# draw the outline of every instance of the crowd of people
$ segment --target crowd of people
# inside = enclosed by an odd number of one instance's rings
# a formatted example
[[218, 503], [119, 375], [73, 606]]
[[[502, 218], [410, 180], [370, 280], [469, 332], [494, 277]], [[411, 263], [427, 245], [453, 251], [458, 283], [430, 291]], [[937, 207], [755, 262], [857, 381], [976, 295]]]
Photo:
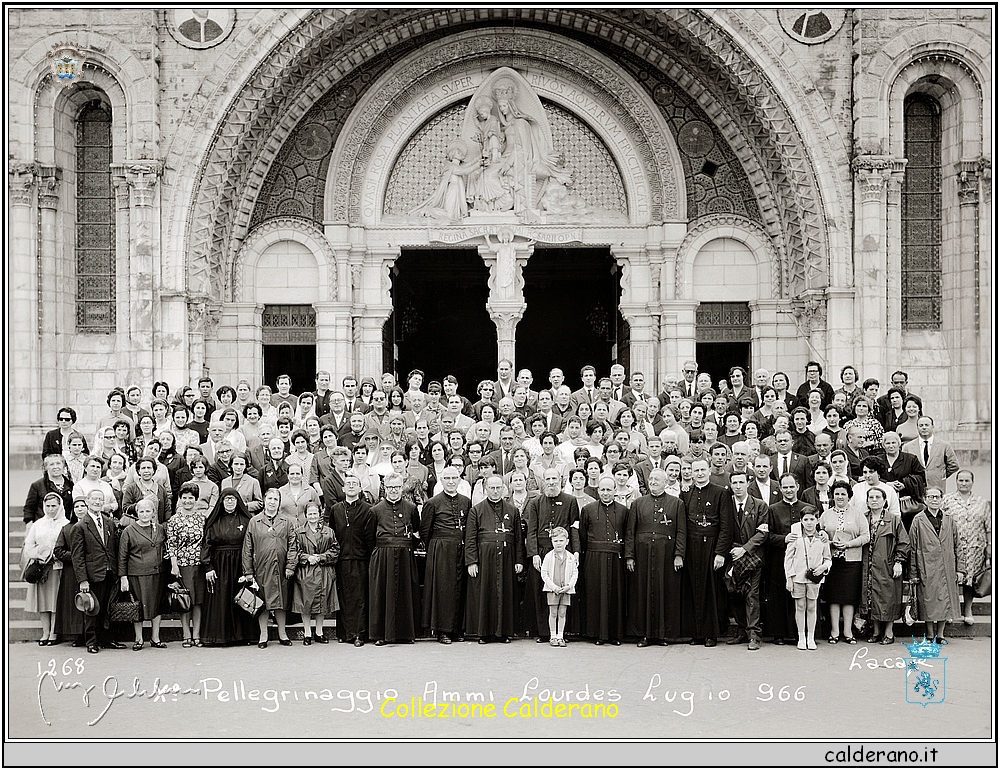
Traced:
[[[82, 430], [73, 407], [62, 407], [42, 446], [43, 476], [31, 485], [24, 507], [26, 610], [40, 614], [42, 646], [71, 640], [93, 652], [118, 647], [108, 609], [125, 601], [138, 606], [133, 650], [144, 648], [143, 623], [151, 623], [151, 647], [164, 647], [160, 631], [170, 581], [186, 590], [182, 646], [267, 643], [271, 616], [281, 645], [289, 645], [289, 612], [302, 618], [304, 645], [328, 643], [324, 623], [334, 617], [340, 643], [411, 643], [418, 637], [506, 643], [522, 635], [558, 647], [575, 637], [600, 645], [635, 640], [640, 647], [686, 641], [711, 647], [735, 625], [727, 643], [759, 649], [763, 639], [815, 650], [817, 641], [889, 643], [904, 607], [942, 644], [947, 620], [972, 621], [972, 602], [991, 572], [990, 503], [973, 492], [973, 473], [961, 468], [903, 372], [894, 372], [888, 390], [846, 365], [835, 390], [814, 361], [793, 394], [787, 374], [733, 367], [716, 385], [691, 360], [650, 394], [644, 375], [615, 364], [606, 378], [587, 365], [573, 391], [560, 369], [551, 369], [548, 388], [533, 389], [533, 374], [502, 360], [495, 380], [483, 380], [467, 398], [453, 375], [431, 383], [416, 369], [401, 387], [393, 376], [344, 378], [337, 389], [326, 371], [317, 372], [314, 390], [293, 394], [290, 376], [256, 388], [246, 381], [219, 387], [208, 377], [174, 392], [158, 381], [147, 396], [140, 387], [115, 388], [107, 396], [108, 413]], [[946, 495], [945, 482], [954, 475], [958, 490]]]

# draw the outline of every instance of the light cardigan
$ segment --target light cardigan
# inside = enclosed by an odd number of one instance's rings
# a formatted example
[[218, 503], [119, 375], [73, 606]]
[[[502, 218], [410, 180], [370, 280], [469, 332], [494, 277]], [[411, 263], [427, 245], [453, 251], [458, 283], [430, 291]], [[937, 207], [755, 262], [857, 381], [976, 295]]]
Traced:
[[[863, 546], [870, 542], [870, 528], [867, 517], [849, 504], [844, 513], [844, 527], [842, 531], [848, 538], [844, 555], [845, 561], [852, 562], [860, 561], [862, 557]], [[827, 534], [830, 540], [832, 552], [834, 538], [839, 521], [838, 512], [834, 507], [823, 512], [819, 519], [819, 525]]]
[[[544, 586], [543, 590], [546, 592], [554, 592], [559, 587], [552, 580], [555, 564], [555, 552], [554, 550], [547, 553], [543, 560], [541, 570], [541, 575]], [[566, 552], [566, 584], [569, 588], [568, 594], [575, 594], [575, 587], [578, 577], [578, 569], [574, 555], [567, 550]]]

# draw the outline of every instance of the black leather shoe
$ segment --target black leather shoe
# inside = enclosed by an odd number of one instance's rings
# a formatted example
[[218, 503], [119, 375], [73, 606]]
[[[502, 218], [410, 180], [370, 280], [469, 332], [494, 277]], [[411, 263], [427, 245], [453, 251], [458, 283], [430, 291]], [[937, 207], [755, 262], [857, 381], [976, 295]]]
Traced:
[[303, 638], [303, 646], [311, 646], [313, 641], [311, 636], [308, 636]]
[[604, 641], [600, 639], [596, 639], [598, 640], [595, 640], [594, 644], [598, 646], [602, 646], [604, 643]]
[[773, 644], [780, 646], [785, 645], [786, 643], [783, 637], [778, 637], [773, 640]]
[[328, 644], [327, 638], [322, 634], [313, 637], [315, 642], [318, 644]]
[[509, 637], [505, 636], [501, 636], [498, 641], [503, 644], [509, 644], [511, 641]]
[[397, 643], [402, 644], [411, 644], [409, 645], [415, 644], [415, 640], [411, 639], [400, 639], [402, 640], [397, 640]]
[[438, 635], [437, 641], [442, 644], [448, 645], [452, 644], [452, 640], [447, 636], [443, 634]]
[[81, 648], [87, 646], [84, 638], [80, 637], [73, 642], [72, 647], [77, 648]]
[[90, 653], [95, 654], [99, 653], [100, 649], [97, 645], [87, 645], [87, 652]]
[[637, 647], [642, 648], [648, 647], [649, 643], [648, 639], [644, 637], [645, 638], [641, 638], [637, 644]]
[[385, 646], [387, 642], [383, 639], [379, 639], [374, 642], [375, 647], [376, 646]]
[[354, 641], [354, 646], [357, 647], [363, 647], [365, 643], [361, 638], [356, 638]]
[[284, 646], [292, 646], [292, 644], [291, 640], [287, 638], [283, 639], [279, 638], [279, 645]]
[[535, 639], [536, 643], [547, 644], [549, 641], [549, 637], [540, 636]]
[[707, 638], [704, 643], [704, 647], [713, 647], [717, 646], [717, 640], [714, 638]]
[[480, 637], [478, 641], [478, 644], [483, 645], [487, 644], [488, 640], [484, 637]]
[[694, 646], [703, 644], [705, 640], [704, 639], [692, 638], [690, 642], [689, 643], [690, 646]]
[[106, 648], [113, 649], [122, 650], [126, 649], [126, 645], [113, 640], [111, 640], [102, 645]]
[[266, 649], [268, 645], [268, 644], [268, 641], [260, 642], [257, 645], [259, 649]]
[[615, 646], [619, 646], [621, 645], [621, 641], [617, 639], [613, 639], [615, 640], [610, 640], [610, 644], [611, 644]]
[[747, 643], [749, 641], [748, 637], [742, 634], [737, 634], [731, 638], [726, 641], [726, 645], [735, 645], [743, 643]]
[[460, 634], [453, 637], [451, 638], [455, 642], [460, 643], [465, 641], [465, 637]]

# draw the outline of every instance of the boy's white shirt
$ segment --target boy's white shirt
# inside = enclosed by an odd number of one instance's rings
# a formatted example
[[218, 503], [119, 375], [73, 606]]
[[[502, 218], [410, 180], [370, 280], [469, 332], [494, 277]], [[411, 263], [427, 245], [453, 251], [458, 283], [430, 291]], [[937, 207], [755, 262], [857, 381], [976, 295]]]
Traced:
[[[541, 574], [545, 591], [549, 592], [553, 592], [562, 587], [556, 585], [552, 580], [555, 562], [555, 551], [551, 550], [544, 558], [542, 563]], [[566, 593], [571, 594], [575, 594], [575, 587], [578, 577], [578, 568], [575, 557], [568, 549], [564, 551], [566, 566], [566, 585], [570, 587]]]

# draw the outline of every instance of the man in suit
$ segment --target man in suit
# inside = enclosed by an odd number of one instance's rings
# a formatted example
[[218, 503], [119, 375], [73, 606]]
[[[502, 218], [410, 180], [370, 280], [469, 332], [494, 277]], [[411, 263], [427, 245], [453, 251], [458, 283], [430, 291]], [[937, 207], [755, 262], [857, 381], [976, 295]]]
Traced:
[[107, 627], [108, 620], [108, 606], [117, 575], [117, 540], [114, 520], [103, 513], [105, 498], [103, 490], [95, 489], [90, 492], [86, 499], [88, 511], [73, 527], [70, 533], [70, 545], [73, 569], [82, 592], [90, 592], [99, 604], [99, 612], [95, 615], [84, 615], [84, 629], [88, 653], [98, 653], [100, 648], [125, 649], [124, 645], [113, 640]]
[[628, 408], [632, 408], [637, 401], [641, 400], [646, 401], [650, 396], [644, 392], [645, 382], [643, 372], [633, 372], [630, 378], [630, 387], [623, 392], [620, 397], [616, 394], [612, 394], [616, 400], [622, 401]]
[[946, 480], [960, 469], [954, 450], [948, 443], [934, 436], [934, 421], [930, 416], [924, 415], [917, 420], [918, 438], [904, 444], [902, 450], [917, 457], [924, 469], [926, 483], [925, 488], [936, 487], [945, 492]]
[[226, 427], [224, 423], [220, 421], [211, 421], [209, 428], [209, 439], [199, 447], [208, 464], [210, 465], [215, 462], [216, 446], [224, 439], [226, 432]]
[[494, 463], [496, 468], [497, 474], [505, 478], [514, 468], [512, 454], [516, 444], [514, 429], [508, 426], [504, 426], [500, 431], [499, 437], [500, 443], [500, 448], [490, 454], [489, 457]]
[[572, 400], [572, 393], [569, 387], [563, 384], [556, 390], [553, 408], [553, 412], [565, 421], [570, 416], [575, 413], [576, 406]]
[[[903, 371], [894, 371], [891, 376], [891, 384], [890, 389], [895, 388], [902, 392], [904, 403], [906, 398], [911, 398], [915, 400], [922, 411], [922, 402], [920, 398], [908, 390], [908, 374]], [[878, 408], [878, 414], [884, 416], [892, 413], [888, 390], [887, 393], [881, 396], [876, 399], [876, 405]]]
[[260, 471], [264, 466], [268, 458], [268, 445], [273, 436], [274, 430], [270, 423], [265, 423], [261, 422], [258, 436], [259, 444], [247, 453], [247, 461], [252, 475], [258, 478]]
[[580, 371], [580, 376], [584, 386], [571, 394], [571, 401], [573, 405], [573, 409], [575, 412], [580, 403], [585, 403], [592, 404], [598, 399], [597, 391], [595, 387], [596, 375], [596, 369], [590, 365], [585, 365]]
[[497, 369], [497, 379], [494, 383], [494, 392], [493, 399], [496, 404], [500, 399], [506, 397], [512, 397], [515, 384], [513, 373], [513, 363], [507, 359], [501, 359], [498, 364]]
[[861, 464], [864, 459], [871, 454], [866, 449], [861, 446], [863, 431], [859, 426], [854, 426], [848, 429], [846, 437], [846, 443], [844, 450], [848, 460], [849, 466], [849, 473], [852, 479], [856, 481], [862, 477]]
[[[745, 471], [733, 471], [729, 478], [729, 485], [733, 495], [732, 547], [728, 558], [733, 561], [741, 559], [748, 553], [763, 558], [763, 549], [767, 540], [769, 506], [763, 501], [748, 494], [749, 478]], [[731, 645], [748, 642], [748, 650], [760, 650], [761, 623], [760, 586], [762, 565], [752, 571], [741, 586], [741, 591], [745, 589], [745, 594], [733, 594], [731, 604], [736, 620], [738, 631], [726, 644]]]
[[546, 431], [558, 434], [561, 432], [564, 424], [564, 418], [558, 414], [553, 409], [553, 405], [552, 395], [549, 391], [545, 390], [538, 393], [536, 405], [538, 414], [545, 418], [546, 422]]
[[351, 412], [346, 407], [346, 399], [343, 393], [339, 391], [330, 391], [328, 399], [328, 411], [320, 417], [320, 426], [329, 425], [333, 427], [335, 432], [339, 432], [349, 421]]
[[533, 383], [533, 376], [530, 370], [526, 369], [522, 369], [518, 372], [517, 379], [517, 385], [522, 386], [527, 390], [526, 405], [529, 413], [533, 413], [537, 408], [538, 393], [530, 388]]
[[798, 482], [799, 489], [803, 489], [807, 486], [806, 481], [806, 475], [808, 466], [806, 458], [799, 454], [792, 452], [792, 434], [786, 430], [775, 434], [775, 441], [777, 448], [777, 454], [771, 458], [772, 462], [772, 478], [779, 481], [782, 474], [791, 473]]
[[619, 401], [623, 401], [623, 396], [629, 391], [625, 384], [626, 376], [626, 370], [624, 366], [620, 364], [613, 364], [610, 370], [610, 378], [612, 382], [612, 398]]
[[338, 440], [339, 444], [351, 450], [359, 443], [366, 430], [366, 424], [365, 415], [358, 411], [350, 412], [350, 416], [346, 424], [342, 426], [338, 434]]
[[770, 387], [770, 374], [768, 369], [760, 368], [754, 372], [754, 379], [753, 388], [751, 392], [754, 402], [755, 409], [760, 409], [763, 404], [763, 392], [765, 388]]
[[620, 412], [625, 408], [625, 404], [612, 398], [613, 382], [608, 378], [602, 378], [598, 385], [598, 393], [597, 397], [593, 403], [595, 404], [599, 401], [604, 402], [608, 408], [608, 419], [610, 423], [615, 423]]
[[748, 491], [751, 496], [761, 500], [768, 505], [781, 501], [781, 494], [779, 484], [771, 476], [772, 467], [771, 460], [765, 455], [761, 454], [755, 458], [752, 466], [754, 479], [748, 483]]
[[648, 480], [650, 473], [654, 470], [665, 470], [666, 464], [662, 453], [663, 447], [663, 441], [657, 434], [647, 439], [648, 456], [634, 465], [634, 470], [639, 485], [640, 495], [648, 494]]
[[833, 450], [833, 438], [827, 433], [820, 433], [815, 436], [815, 448], [816, 452], [807, 457], [807, 468], [806, 477], [809, 482], [807, 488], [813, 486], [813, 473], [818, 464], [822, 462], [830, 464], [830, 455]]
[[698, 366], [697, 361], [689, 360], [684, 362], [682, 370], [683, 376], [683, 381], [678, 383], [683, 392], [684, 397], [694, 398], [698, 391], [696, 382], [698, 374]]
[[563, 371], [559, 368], [554, 368], [550, 370], [549, 378], [550, 388], [547, 389], [552, 396], [554, 402], [559, 390], [563, 386], [565, 379]]
[[368, 405], [362, 400], [358, 394], [358, 381], [353, 375], [348, 375], [343, 378], [342, 383], [343, 390], [345, 397], [345, 407], [348, 412], [359, 412], [363, 413], [368, 411]]

